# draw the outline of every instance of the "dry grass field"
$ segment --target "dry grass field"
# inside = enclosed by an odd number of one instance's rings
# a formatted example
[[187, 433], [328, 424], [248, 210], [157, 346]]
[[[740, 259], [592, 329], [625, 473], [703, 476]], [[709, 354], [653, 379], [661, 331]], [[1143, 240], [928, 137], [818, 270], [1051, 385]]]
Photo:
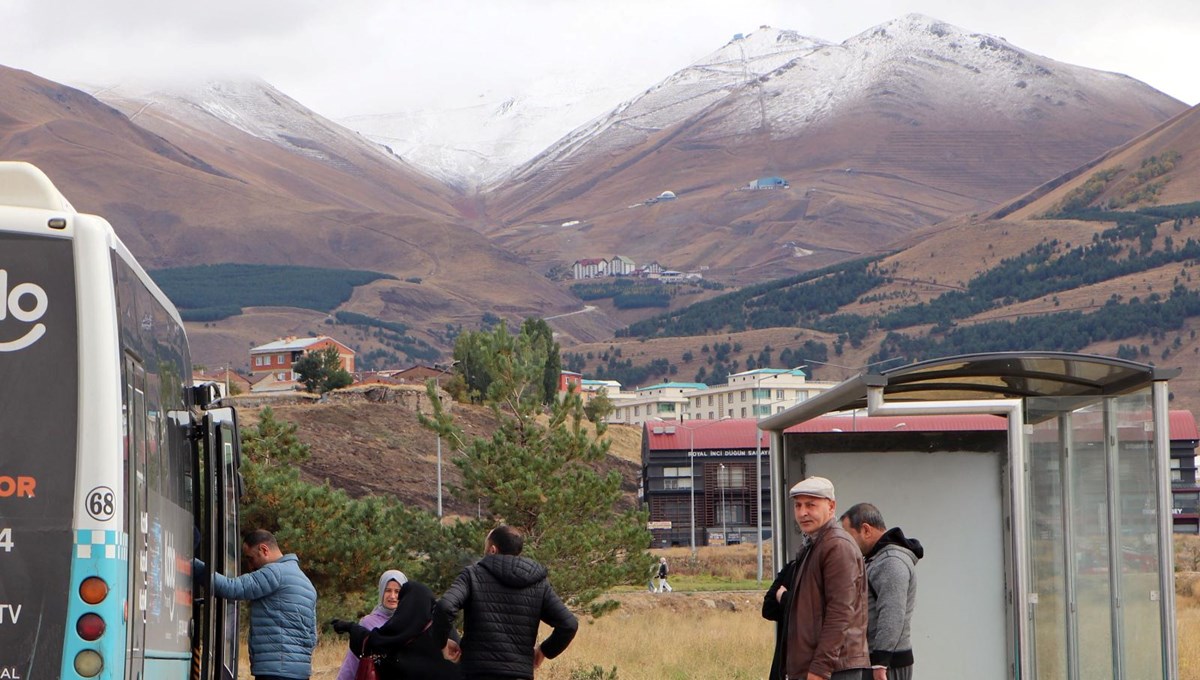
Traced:
[[[757, 593], [722, 594], [718, 595], [674, 593], [670, 594], [632, 593], [619, 596], [623, 605], [617, 612], [595, 620], [585, 619], [574, 642], [561, 657], [547, 662], [537, 674], [538, 680], [576, 680], [593, 677], [590, 673], [598, 667], [609, 673], [615, 667], [620, 680], [757, 679], [767, 678], [774, 641], [773, 624], [762, 619], [759, 613], [760, 597]], [[346, 649], [345, 640], [324, 635], [314, 660], [314, 680], [334, 680]]]
[[1180, 680], [1200, 680], [1200, 572], [1179, 572], [1176, 579], [1177, 601], [1177, 639], [1179, 659]]
[[[675, 567], [677, 592], [657, 595], [640, 590], [613, 594], [622, 603], [618, 611], [598, 619], [582, 619], [579, 634], [567, 652], [557, 659], [548, 661], [537, 674], [538, 680], [658, 680], [766, 679], [774, 643], [774, 625], [760, 618], [761, 590], [731, 590], [710, 592], [703, 590], [724, 582], [742, 587], [754, 583], [754, 546], [740, 546], [725, 551], [715, 548], [700, 549], [697, 560], [689, 563], [686, 550], [663, 551]], [[1180, 680], [1200, 680], [1200, 572], [1181, 572], [1177, 579], [1177, 634], [1180, 662]], [[344, 640], [328, 634], [324, 635], [314, 660], [314, 680], [334, 680], [346, 649]], [[248, 662], [243, 658], [242, 677], [248, 677]], [[694, 580], [700, 589], [687, 589]]]

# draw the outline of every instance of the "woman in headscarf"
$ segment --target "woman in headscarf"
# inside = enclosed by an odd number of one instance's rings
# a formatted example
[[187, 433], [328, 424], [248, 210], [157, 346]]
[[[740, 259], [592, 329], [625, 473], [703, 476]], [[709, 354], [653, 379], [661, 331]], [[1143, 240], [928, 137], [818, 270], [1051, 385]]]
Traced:
[[[377, 604], [373, 610], [359, 621], [359, 625], [368, 630], [372, 630], [381, 626], [394, 614], [399, 601], [401, 588], [408, 580], [404, 573], [398, 570], [387, 570], [380, 576], [378, 589], [379, 597]], [[335, 680], [354, 680], [360, 661], [353, 651], [348, 651]], [[367, 663], [371, 662], [368, 658]]]
[[[349, 646], [352, 654], [360, 654], [364, 657], [361, 663], [370, 663], [369, 655], [377, 656], [376, 667], [380, 680], [458, 680], [462, 677], [460, 666], [446, 658], [443, 649], [435, 643], [431, 634], [432, 615], [436, 599], [427, 586], [413, 581], [409, 581], [401, 586], [398, 601], [393, 614], [386, 622], [374, 629], [344, 621], [334, 620], [332, 624], [336, 633], [350, 633]], [[457, 658], [459, 650], [456, 644], [448, 644], [445, 653]]]

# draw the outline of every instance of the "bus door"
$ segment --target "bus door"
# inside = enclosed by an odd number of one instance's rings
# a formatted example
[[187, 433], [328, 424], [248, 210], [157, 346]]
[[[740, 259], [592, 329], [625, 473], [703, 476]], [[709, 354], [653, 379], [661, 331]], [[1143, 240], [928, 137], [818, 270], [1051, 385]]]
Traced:
[[127, 643], [126, 680], [141, 679], [145, 652], [145, 624], [148, 556], [147, 547], [148, 520], [147, 507], [146, 395], [145, 391], [146, 377], [144, 368], [135, 357], [125, 355], [125, 491], [126, 529], [128, 534], [129, 560], [126, 607]]
[[201, 543], [197, 553], [209, 567], [209, 583], [193, 585], [203, 587], [204, 599], [197, 601], [199, 635], [198, 646], [199, 677], [205, 680], [236, 680], [238, 655], [238, 602], [212, 597], [211, 575], [218, 572], [230, 578], [238, 576], [241, 557], [241, 540], [238, 523], [238, 506], [241, 490], [241, 480], [239, 471], [240, 447], [235, 412], [230, 407], [207, 411], [202, 424], [203, 439], [197, 450], [197, 468], [204, 483], [200, 485], [197, 519], [200, 523]]

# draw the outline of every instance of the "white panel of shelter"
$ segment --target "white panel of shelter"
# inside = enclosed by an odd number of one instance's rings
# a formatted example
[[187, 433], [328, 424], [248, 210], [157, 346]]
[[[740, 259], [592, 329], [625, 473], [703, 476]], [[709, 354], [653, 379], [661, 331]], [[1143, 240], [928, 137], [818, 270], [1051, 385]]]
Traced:
[[858, 501], [876, 504], [889, 527], [900, 526], [908, 537], [921, 540], [926, 555], [917, 565], [918, 592], [911, 630], [915, 662], [914, 674], [926, 680], [1007, 679], [1004, 536], [999, 454], [974, 452], [849, 452], [805, 454], [806, 473], [830, 478], [836, 489], [838, 517]]

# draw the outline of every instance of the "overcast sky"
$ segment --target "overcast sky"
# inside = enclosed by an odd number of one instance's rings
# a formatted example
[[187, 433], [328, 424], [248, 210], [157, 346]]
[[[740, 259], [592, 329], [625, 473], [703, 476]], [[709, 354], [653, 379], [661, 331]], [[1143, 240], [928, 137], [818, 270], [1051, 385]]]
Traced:
[[0, 63], [66, 83], [104, 83], [169, 74], [257, 75], [316, 111], [331, 118], [467, 102], [483, 93], [519, 92], [528, 82], [567, 75], [580, 83], [618, 79], [644, 89], [721, 46], [736, 33], [747, 33], [765, 24], [835, 43], [910, 12], [922, 13], [972, 31], [1001, 36], [1015, 46], [1068, 63], [1127, 74], [1193, 106], [1200, 101], [1200, 79], [1195, 72], [1197, 41], [1200, 37], [1200, 0], [926, 0], [851, 0], [844, 2], [795, 0], [208, 0], [199, 3], [152, 0], [0, 0]]

